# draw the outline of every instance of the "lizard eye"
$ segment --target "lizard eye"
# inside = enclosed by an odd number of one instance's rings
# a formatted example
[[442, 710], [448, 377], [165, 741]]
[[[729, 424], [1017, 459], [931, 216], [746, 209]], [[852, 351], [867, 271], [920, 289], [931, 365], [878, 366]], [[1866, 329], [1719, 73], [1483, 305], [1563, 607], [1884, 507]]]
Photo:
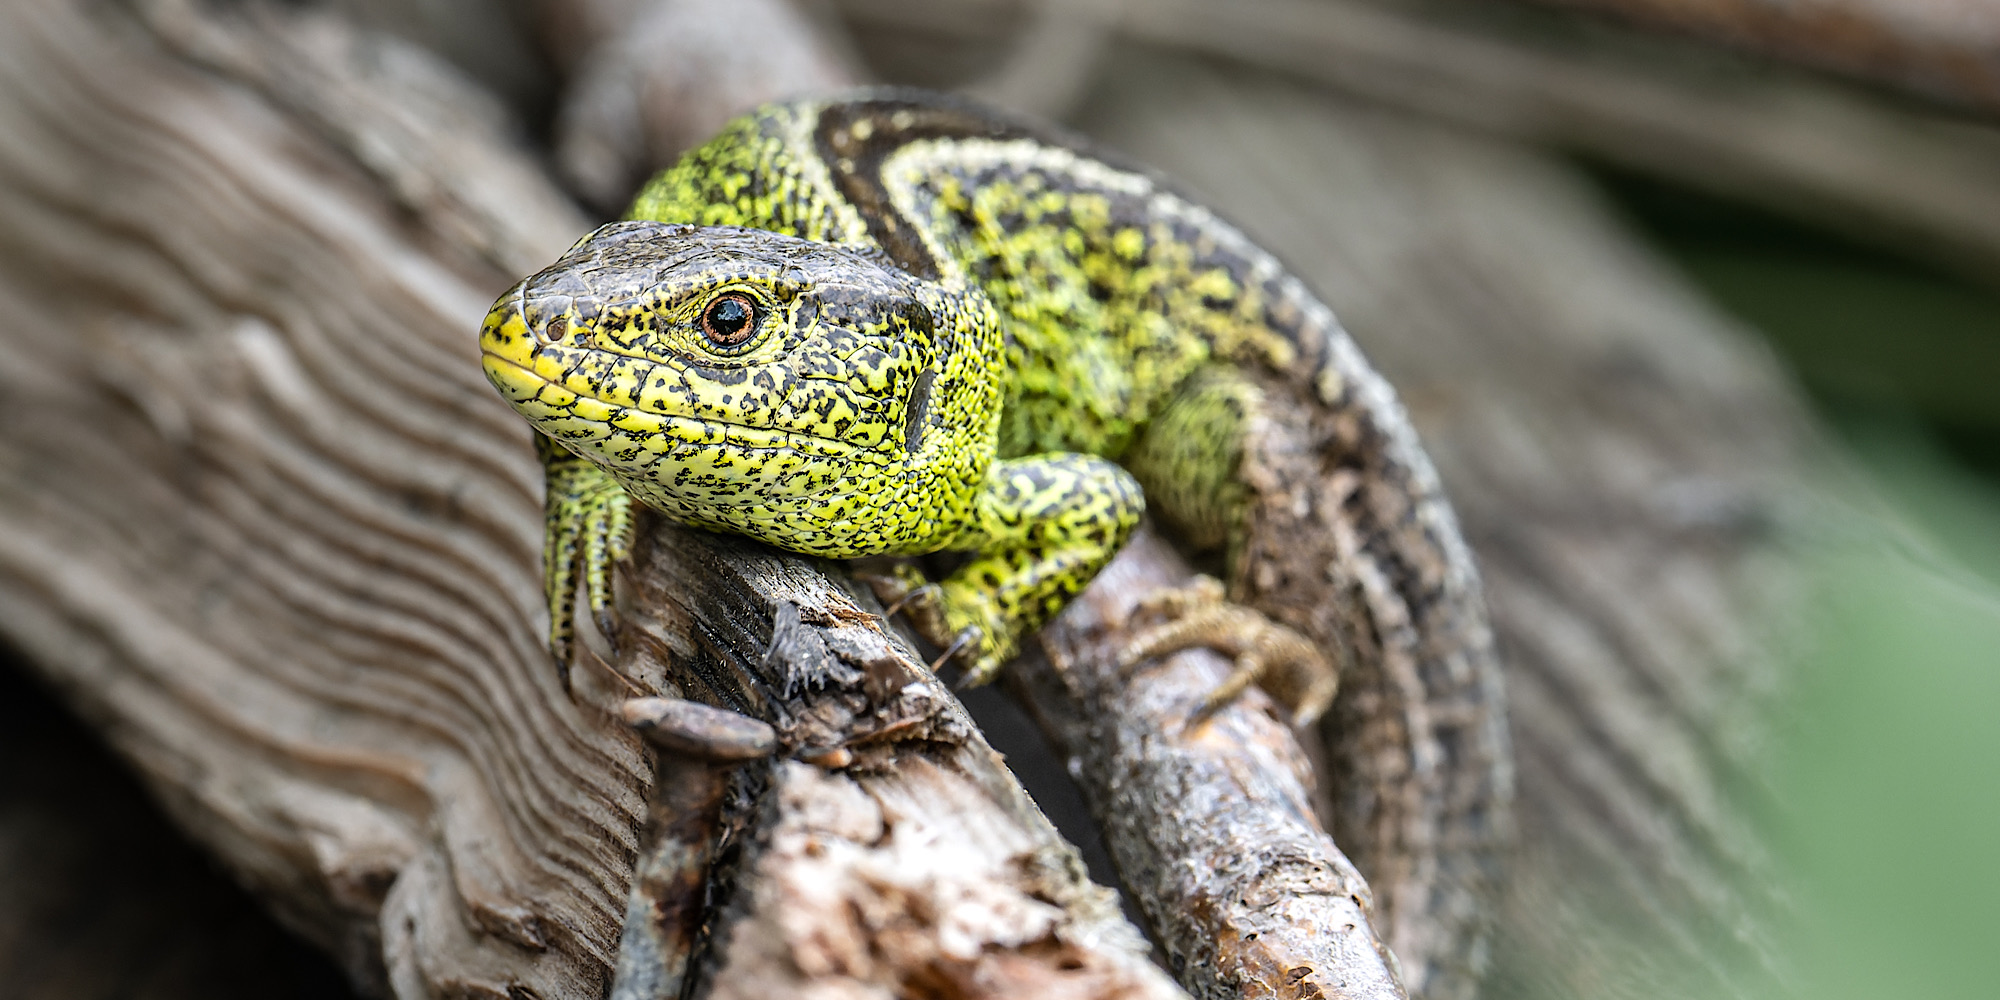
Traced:
[[702, 312], [700, 322], [703, 334], [712, 343], [721, 347], [737, 347], [750, 338], [756, 327], [756, 311], [752, 302], [744, 295], [737, 293], [727, 293], [716, 298]]

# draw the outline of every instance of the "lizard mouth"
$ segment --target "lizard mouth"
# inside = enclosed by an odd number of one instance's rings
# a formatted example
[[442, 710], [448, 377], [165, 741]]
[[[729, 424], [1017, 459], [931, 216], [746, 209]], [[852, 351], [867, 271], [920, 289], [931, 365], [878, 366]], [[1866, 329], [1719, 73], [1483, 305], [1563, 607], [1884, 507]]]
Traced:
[[676, 451], [722, 448], [735, 452], [788, 453], [841, 460], [862, 458], [866, 449], [848, 442], [793, 430], [648, 410], [583, 394], [551, 380], [508, 357], [482, 349], [482, 364], [487, 377], [509, 403], [539, 430], [561, 444], [587, 446], [617, 465], [642, 464], [642, 454], [654, 460], [672, 457]]

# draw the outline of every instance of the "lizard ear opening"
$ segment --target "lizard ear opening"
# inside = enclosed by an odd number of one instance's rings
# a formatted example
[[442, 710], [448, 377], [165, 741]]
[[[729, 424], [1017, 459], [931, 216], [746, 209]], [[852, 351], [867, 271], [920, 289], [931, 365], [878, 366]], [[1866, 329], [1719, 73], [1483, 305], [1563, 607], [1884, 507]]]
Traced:
[[907, 453], [915, 454], [919, 449], [930, 400], [932, 387], [936, 373], [934, 368], [925, 370], [917, 379], [911, 391], [906, 410], [905, 445]]

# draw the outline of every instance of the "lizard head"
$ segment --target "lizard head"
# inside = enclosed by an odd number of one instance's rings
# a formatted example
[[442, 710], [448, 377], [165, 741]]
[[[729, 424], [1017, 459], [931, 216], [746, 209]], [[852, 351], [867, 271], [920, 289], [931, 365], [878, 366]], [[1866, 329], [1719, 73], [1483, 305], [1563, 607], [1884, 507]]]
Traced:
[[990, 305], [951, 294], [894, 267], [883, 254], [755, 230], [619, 221], [594, 231], [548, 268], [522, 281], [498, 300], [483, 324], [480, 341], [485, 372], [500, 393], [542, 433], [569, 450], [603, 466], [644, 500], [700, 524], [713, 522], [715, 507], [762, 499], [768, 516], [779, 516], [788, 498], [823, 496], [843, 477], [880, 480], [914, 464], [933, 465], [968, 449], [989, 455], [999, 396], [990, 368], [958, 358], [966, 350], [992, 357], [998, 337]]

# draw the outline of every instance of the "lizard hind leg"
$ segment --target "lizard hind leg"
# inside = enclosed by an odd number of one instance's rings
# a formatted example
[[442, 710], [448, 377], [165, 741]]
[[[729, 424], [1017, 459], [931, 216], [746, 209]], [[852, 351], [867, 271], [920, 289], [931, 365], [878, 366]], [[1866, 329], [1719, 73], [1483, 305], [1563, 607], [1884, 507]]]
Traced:
[[[1263, 390], [1233, 366], [1214, 364], [1197, 372], [1147, 427], [1124, 463], [1143, 484], [1152, 513], [1196, 552], [1222, 550], [1233, 568], [1239, 559], [1241, 530], [1251, 491], [1243, 473], [1245, 443], [1266, 402]], [[1138, 634], [1121, 655], [1121, 667], [1129, 670], [1144, 660], [1189, 648], [1209, 647], [1235, 659], [1235, 670], [1209, 695], [1195, 715], [1199, 720], [1225, 705], [1255, 682], [1292, 711], [1295, 724], [1310, 723], [1329, 708], [1336, 690], [1338, 669], [1311, 639], [1254, 609], [1227, 601], [1222, 583], [1203, 576], [1193, 586], [1149, 595], [1139, 606], [1167, 620]]]

